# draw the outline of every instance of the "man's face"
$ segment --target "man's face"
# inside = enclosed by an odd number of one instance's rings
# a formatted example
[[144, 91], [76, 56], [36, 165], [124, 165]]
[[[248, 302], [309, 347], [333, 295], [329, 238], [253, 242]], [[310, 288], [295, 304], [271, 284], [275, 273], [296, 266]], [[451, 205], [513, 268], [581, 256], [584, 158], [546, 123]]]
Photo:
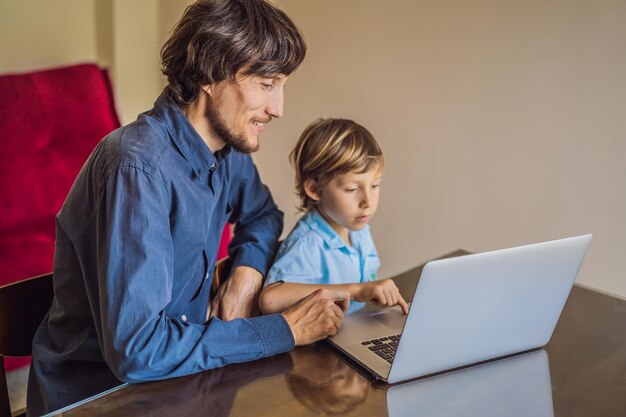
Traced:
[[243, 76], [238, 73], [233, 81], [228, 79], [210, 86], [210, 99], [206, 111], [206, 116], [213, 133], [226, 144], [244, 153], [250, 153], [256, 151], [259, 147], [259, 135], [263, 132], [265, 124], [269, 122], [273, 117], [281, 117], [283, 113], [284, 87], [288, 77], [283, 75], [272, 78], [265, 78], [254, 75]]

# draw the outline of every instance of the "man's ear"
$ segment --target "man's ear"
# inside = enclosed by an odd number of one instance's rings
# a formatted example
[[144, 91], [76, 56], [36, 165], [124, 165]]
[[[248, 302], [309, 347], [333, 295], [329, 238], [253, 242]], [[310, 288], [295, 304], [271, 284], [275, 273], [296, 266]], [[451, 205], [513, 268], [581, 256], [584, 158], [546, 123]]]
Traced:
[[320, 199], [320, 192], [317, 185], [316, 181], [315, 181], [311, 179], [307, 179], [306, 181], [305, 179], [303, 186], [304, 186], [304, 190], [307, 196], [315, 202], [318, 202]]
[[207, 85], [202, 85], [200, 88], [206, 92], [211, 98], [212, 96], [212, 84], [205, 84]]

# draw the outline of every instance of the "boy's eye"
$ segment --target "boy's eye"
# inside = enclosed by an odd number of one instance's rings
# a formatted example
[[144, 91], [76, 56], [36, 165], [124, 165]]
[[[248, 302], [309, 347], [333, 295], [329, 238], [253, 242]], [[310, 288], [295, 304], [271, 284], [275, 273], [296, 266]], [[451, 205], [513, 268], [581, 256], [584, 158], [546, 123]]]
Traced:
[[273, 88], [273, 84], [268, 82], [261, 82], [261, 85], [264, 90], [271, 90]]
[[374, 189], [381, 187], [380, 186], [380, 184], [374, 184], [370, 187]]
[[358, 189], [356, 188], [348, 188], [344, 190], [347, 192], [352, 193], [358, 191]]

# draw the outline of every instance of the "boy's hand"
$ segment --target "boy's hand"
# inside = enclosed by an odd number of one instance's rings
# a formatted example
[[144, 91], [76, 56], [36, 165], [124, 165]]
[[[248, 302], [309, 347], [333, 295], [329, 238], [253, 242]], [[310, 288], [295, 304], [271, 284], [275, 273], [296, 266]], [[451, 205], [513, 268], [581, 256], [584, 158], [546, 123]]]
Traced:
[[281, 313], [285, 318], [293, 334], [296, 346], [309, 344], [329, 336], [335, 335], [341, 326], [341, 321], [348, 306], [350, 301], [350, 296], [348, 292], [344, 291], [324, 289], [318, 289]]
[[408, 314], [408, 305], [401, 295], [393, 280], [389, 279], [385, 279], [361, 284], [359, 290], [355, 295], [355, 301], [364, 302], [368, 302], [370, 301], [381, 306], [390, 306], [399, 305], [404, 314]]

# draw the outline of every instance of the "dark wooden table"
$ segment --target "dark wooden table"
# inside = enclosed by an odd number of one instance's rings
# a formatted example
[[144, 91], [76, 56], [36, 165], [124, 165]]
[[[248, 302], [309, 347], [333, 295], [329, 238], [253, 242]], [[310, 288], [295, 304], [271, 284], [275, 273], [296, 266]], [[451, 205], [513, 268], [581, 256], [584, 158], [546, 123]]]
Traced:
[[[530, 405], [541, 396], [541, 413], [532, 417], [552, 416], [563, 417], [626, 417], [626, 301], [580, 287], [574, 286], [552, 339], [545, 349], [548, 361], [545, 365], [546, 393], [537, 393], [542, 383], [535, 381], [522, 381], [512, 394], [516, 399], [507, 400], [499, 391], [507, 382], [519, 379], [513, 364], [518, 358], [514, 357], [500, 361], [416, 381], [398, 385], [410, 401], [421, 401], [419, 416], [467, 416], [471, 409], [480, 409], [481, 417], [491, 415], [531, 416], [519, 408], [520, 398]], [[249, 363], [230, 366], [176, 379], [123, 386], [104, 395], [68, 408], [54, 415], [71, 417], [88, 416], [256, 416], [317, 416], [321, 415], [384, 416], [415, 415], [415, 413], [397, 413], [402, 404], [391, 404], [398, 397], [389, 394], [395, 389], [374, 383], [354, 365], [324, 342], [298, 349], [292, 352]], [[404, 294], [413, 294], [421, 266], [393, 278]], [[464, 372], [462, 384], [454, 387], [455, 392], [441, 392], [460, 372]], [[432, 401], [425, 407], [422, 398], [426, 392], [445, 396], [446, 401]], [[502, 383], [489, 387], [487, 374], [496, 379], [496, 370]], [[516, 409], [505, 410], [509, 400]], [[473, 408], [472, 401], [483, 401]], [[477, 386], [483, 391], [477, 396]], [[459, 251], [449, 255], [463, 254]]]

